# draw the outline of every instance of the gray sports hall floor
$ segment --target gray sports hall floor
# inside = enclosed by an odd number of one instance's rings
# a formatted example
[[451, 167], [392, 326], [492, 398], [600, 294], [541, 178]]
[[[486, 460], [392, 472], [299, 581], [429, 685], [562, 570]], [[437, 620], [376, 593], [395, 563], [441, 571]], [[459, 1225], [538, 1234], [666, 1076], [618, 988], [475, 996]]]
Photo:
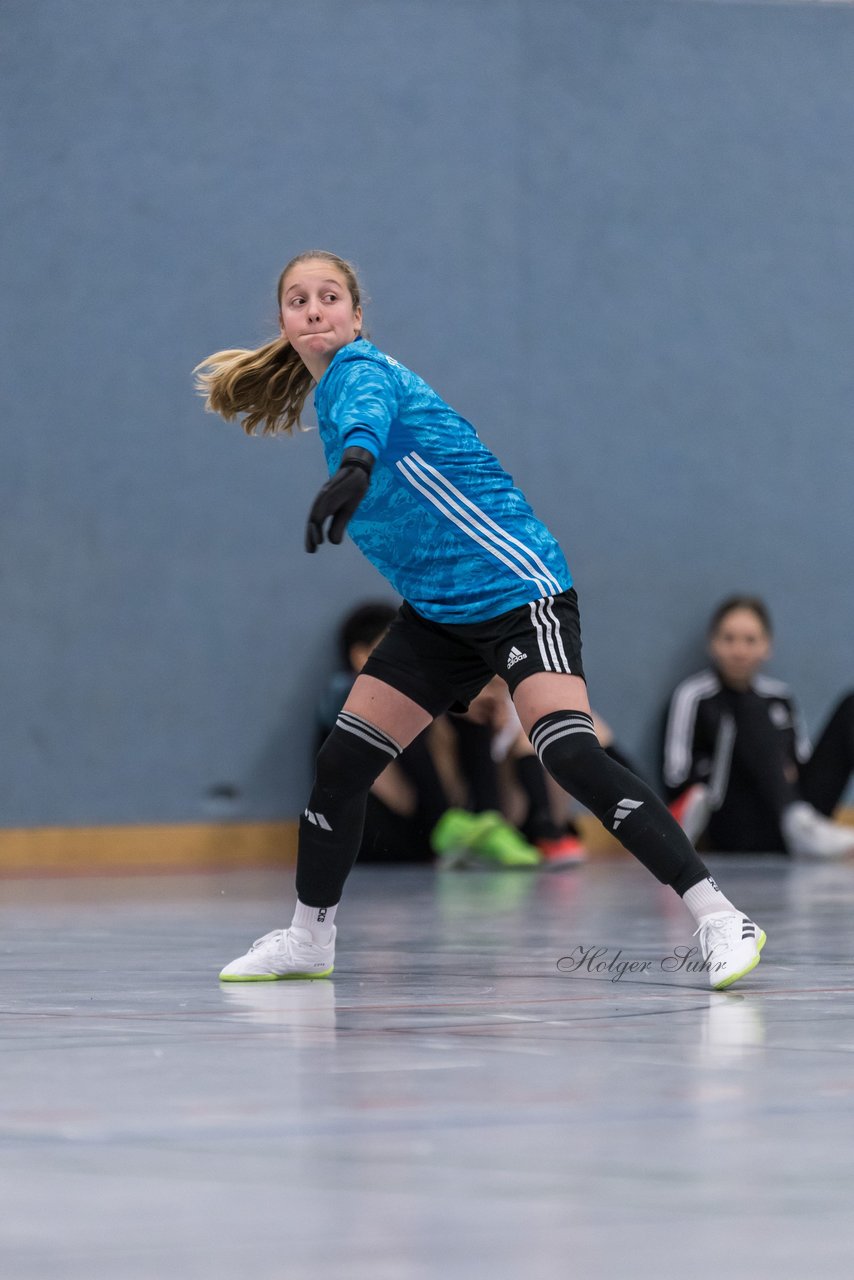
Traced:
[[[809, 866], [774, 858], [711, 862], [722, 884], [769, 932], [762, 965], [732, 993], [709, 993], [704, 979], [663, 965], [676, 946], [692, 944], [690, 920], [679, 903], [631, 861], [611, 860], [561, 873], [437, 873], [429, 868], [359, 868], [340, 912], [338, 967], [332, 982], [219, 986], [215, 974], [256, 936], [288, 920], [293, 873], [234, 873], [195, 877], [6, 881], [2, 887], [0, 1272], [5, 1280], [216, 1280], [327, 1276], [356, 1280], [419, 1280], [423, 1277], [750, 1278], [850, 1277], [854, 1272], [852, 1189], [854, 1097], [854, 977], [851, 946], [854, 865]], [[561, 958], [595, 945], [611, 972], [568, 971]], [[614, 981], [621, 961], [648, 966]]]

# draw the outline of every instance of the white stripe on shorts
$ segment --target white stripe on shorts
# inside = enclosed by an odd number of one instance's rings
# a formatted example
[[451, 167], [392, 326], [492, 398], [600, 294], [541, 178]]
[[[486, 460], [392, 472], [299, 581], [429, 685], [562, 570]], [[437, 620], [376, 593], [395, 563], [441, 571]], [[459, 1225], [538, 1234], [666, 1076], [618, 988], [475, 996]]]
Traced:
[[535, 631], [540, 654], [545, 671], [571, 674], [571, 668], [567, 659], [560, 632], [560, 626], [553, 608], [555, 597], [550, 596], [542, 600], [530, 602], [530, 615]]

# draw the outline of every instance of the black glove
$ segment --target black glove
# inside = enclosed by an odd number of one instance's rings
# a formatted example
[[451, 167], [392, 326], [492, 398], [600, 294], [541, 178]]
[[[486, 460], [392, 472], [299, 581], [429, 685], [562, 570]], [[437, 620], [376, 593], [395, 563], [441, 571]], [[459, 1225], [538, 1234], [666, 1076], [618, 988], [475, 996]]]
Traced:
[[368, 450], [354, 446], [344, 450], [338, 470], [322, 488], [315, 499], [308, 517], [305, 539], [306, 550], [312, 554], [324, 540], [324, 523], [328, 518], [332, 518], [327, 534], [330, 543], [338, 545], [342, 541], [347, 524], [357, 508], [369, 486], [371, 472], [375, 459]]

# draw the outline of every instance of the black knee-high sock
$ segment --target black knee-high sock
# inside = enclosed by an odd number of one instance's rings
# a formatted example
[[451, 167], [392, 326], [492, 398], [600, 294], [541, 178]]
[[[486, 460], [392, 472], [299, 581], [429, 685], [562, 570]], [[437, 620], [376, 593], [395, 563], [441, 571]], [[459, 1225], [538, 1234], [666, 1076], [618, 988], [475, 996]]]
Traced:
[[682, 830], [668, 812], [663, 802], [647, 785], [605, 753], [596, 738], [591, 717], [581, 711], [551, 712], [538, 720], [531, 730], [530, 739], [542, 762], [559, 784], [599, 818], [607, 829], [664, 884], [671, 885], [680, 895], [710, 874]]
[[317, 756], [315, 780], [308, 805], [300, 820], [296, 883], [298, 899], [305, 905], [319, 907], [336, 905], [340, 899], [344, 884], [358, 853], [363, 831], [367, 796], [371, 786], [385, 767], [400, 754], [401, 747], [386, 734], [359, 716], [343, 711]]

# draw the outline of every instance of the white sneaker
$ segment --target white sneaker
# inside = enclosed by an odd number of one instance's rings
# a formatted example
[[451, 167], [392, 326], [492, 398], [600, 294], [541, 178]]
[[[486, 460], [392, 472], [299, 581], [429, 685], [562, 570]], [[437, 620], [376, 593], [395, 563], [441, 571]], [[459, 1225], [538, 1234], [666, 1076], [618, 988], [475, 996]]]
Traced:
[[270, 981], [290, 979], [310, 979], [327, 977], [333, 972], [334, 963], [335, 927], [329, 943], [324, 946], [314, 942], [308, 930], [292, 926], [287, 929], [274, 930], [255, 941], [247, 953], [228, 964], [219, 975], [220, 981]]
[[854, 854], [854, 831], [837, 824], [826, 818], [806, 802], [798, 802], [789, 806], [783, 814], [781, 825], [786, 846], [790, 854], [801, 857], [824, 859], [840, 858]]
[[716, 912], [702, 917], [695, 935], [699, 934], [701, 951], [707, 970], [711, 987], [715, 989], [726, 988], [751, 971], [759, 962], [761, 950], [766, 940], [766, 934], [742, 912]]

